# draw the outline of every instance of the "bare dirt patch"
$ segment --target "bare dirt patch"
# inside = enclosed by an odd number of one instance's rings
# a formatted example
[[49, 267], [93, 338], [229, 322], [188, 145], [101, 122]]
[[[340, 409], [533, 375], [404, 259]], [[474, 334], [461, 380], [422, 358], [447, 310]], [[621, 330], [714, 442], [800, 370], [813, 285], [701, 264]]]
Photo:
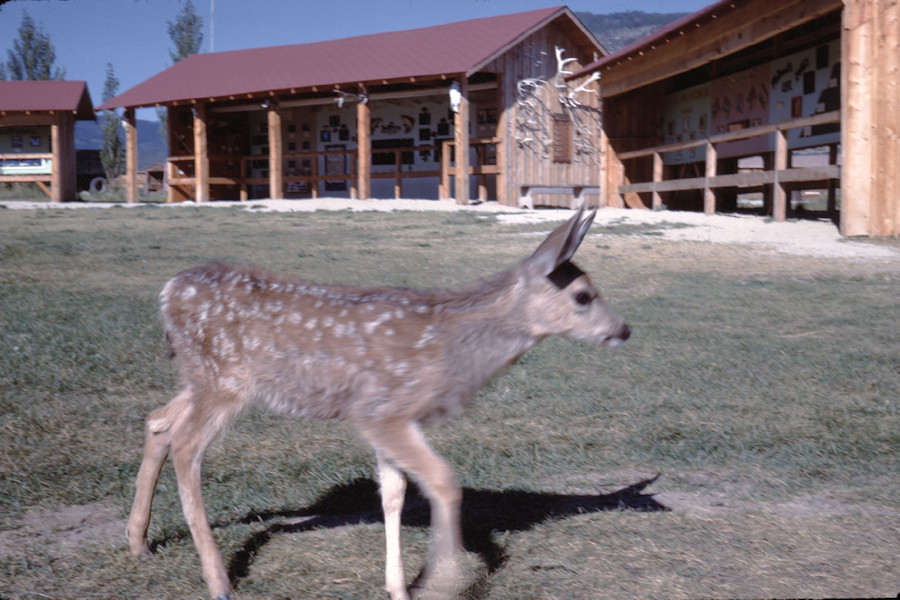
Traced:
[[87, 547], [118, 545], [124, 541], [125, 520], [121, 518], [118, 511], [101, 502], [94, 502], [82, 505], [66, 506], [51, 510], [32, 508], [20, 519], [17, 528], [7, 531], [0, 531], [0, 559], [5, 559], [18, 554], [29, 553], [36, 544], [40, 544], [42, 553], [51, 557], [62, 557], [83, 551]]

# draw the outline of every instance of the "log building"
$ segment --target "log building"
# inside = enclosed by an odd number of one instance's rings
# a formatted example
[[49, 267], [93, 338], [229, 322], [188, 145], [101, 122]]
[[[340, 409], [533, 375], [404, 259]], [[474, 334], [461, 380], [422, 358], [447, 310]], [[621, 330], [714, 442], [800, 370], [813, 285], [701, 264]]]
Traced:
[[53, 202], [76, 200], [76, 176], [75, 121], [80, 120], [95, 120], [91, 99], [84, 81], [51, 81], [0, 81], [0, 183], [28, 182], [37, 184]]
[[763, 194], [763, 212], [780, 221], [803, 208], [791, 203], [791, 192], [812, 188], [825, 190], [829, 215], [839, 219], [842, 235], [900, 236], [900, 5], [892, 0], [722, 0], [675, 22], [575, 73], [577, 79], [599, 72], [603, 102], [603, 205], [714, 211], [735, 209], [737, 196], [751, 191]]
[[125, 108], [129, 200], [137, 200], [135, 108], [167, 107], [169, 146], [166, 177], [169, 201], [268, 198], [298, 198], [318, 196], [452, 198], [463, 204], [475, 197], [514, 205], [521, 200], [569, 206], [571, 193], [588, 194], [599, 190], [599, 102], [595, 79], [566, 77], [606, 54], [603, 47], [565, 6], [410, 30], [370, 35], [323, 42], [193, 55], [101, 105], [97, 110]]

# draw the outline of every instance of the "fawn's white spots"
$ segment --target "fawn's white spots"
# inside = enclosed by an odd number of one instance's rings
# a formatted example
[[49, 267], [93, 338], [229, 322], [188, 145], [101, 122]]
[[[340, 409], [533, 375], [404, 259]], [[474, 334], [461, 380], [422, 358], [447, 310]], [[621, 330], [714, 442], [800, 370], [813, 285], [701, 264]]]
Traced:
[[377, 327], [393, 318], [393, 313], [389, 311], [383, 313], [379, 315], [372, 321], [365, 323], [363, 327], [367, 334], [372, 334]]
[[437, 327], [433, 324], [429, 324], [425, 328], [413, 347], [414, 349], [419, 350], [423, 349], [426, 347], [435, 339]]

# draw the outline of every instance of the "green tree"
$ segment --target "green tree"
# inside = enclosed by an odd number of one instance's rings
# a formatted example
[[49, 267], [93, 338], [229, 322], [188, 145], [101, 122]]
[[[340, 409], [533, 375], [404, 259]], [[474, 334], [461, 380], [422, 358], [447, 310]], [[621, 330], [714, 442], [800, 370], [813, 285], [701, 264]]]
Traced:
[[[121, 133], [119, 116], [115, 110], [103, 111], [101, 119], [102, 143], [100, 154], [100, 159], [108, 182], [112, 183], [125, 172], [125, 148]], [[116, 95], [119, 85], [119, 80], [115, 75], [112, 63], [107, 63], [106, 70], [106, 77], [101, 101], [105, 102]]]
[[0, 73], [4, 79], [8, 76], [10, 80], [48, 80], [53, 79], [60, 80], [65, 78], [65, 70], [54, 66], [56, 56], [54, 46], [40, 24], [36, 24], [27, 12], [23, 12], [23, 20], [18, 30], [19, 38], [13, 41], [13, 48], [7, 51], [7, 60], [4, 68]]
[[170, 50], [169, 54], [174, 64], [181, 60], [199, 52], [203, 39], [202, 29], [204, 20], [197, 14], [192, 0], [187, 0], [180, 14], [175, 22], [167, 21], [167, 29], [169, 36], [175, 47], [174, 51]]
[[[192, 0], [186, 0], [181, 12], [177, 16], [175, 21], [167, 21], [167, 29], [170, 39], [174, 45], [174, 50], [169, 50], [170, 57], [174, 64], [185, 58], [199, 52], [203, 39], [202, 29], [203, 25], [203, 19], [197, 13]], [[168, 140], [167, 117], [167, 110], [161, 107], [156, 110], [160, 123], [160, 134], [163, 140]]]

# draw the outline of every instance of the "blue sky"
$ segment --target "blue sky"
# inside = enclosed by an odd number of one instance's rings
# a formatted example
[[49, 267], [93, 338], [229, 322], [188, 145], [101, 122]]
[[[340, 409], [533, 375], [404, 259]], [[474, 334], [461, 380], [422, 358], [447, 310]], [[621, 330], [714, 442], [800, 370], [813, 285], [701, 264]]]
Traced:
[[[4, 3], [0, 0], [0, 56], [5, 60], [26, 11], [49, 35], [57, 52], [56, 65], [66, 69], [66, 80], [86, 80], [94, 105], [100, 105], [107, 65], [111, 63], [120, 82], [120, 93], [170, 66], [169, 51], [172, 45], [167, 33], [167, 21], [174, 21], [184, 5], [183, 0], [12, 0]], [[254, 3], [242, 0], [194, 0], [195, 9], [205, 19], [203, 52], [228, 50], [319, 41], [366, 34], [422, 27], [461, 20], [511, 13], [565, 4], [559, 0], [263, 0]], [[709, 4], [713, 0], [643, 0], [637, 5], [631, 0], [570, 0], [566, 5], [575, 12], [609, 13], [636, 10], [648, 12], [693, 12]], [[154, 110], [138, 110], [138, 118], [156, 119]], [[212, 7], [214, 11], [212, 36], [210, 29]]]

